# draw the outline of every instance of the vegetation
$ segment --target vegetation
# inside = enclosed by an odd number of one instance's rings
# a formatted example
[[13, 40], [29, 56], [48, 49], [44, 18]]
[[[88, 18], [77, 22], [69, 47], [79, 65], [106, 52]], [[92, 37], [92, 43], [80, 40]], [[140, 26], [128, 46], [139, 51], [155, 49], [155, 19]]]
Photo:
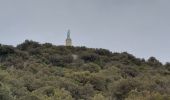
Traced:
[[152, 57], [147, 60], [137, 58], [132, 55], [125, 52], [121, 53], [113, 53], [107, 50], [103, 49], [97, 49], [82, 47], [74, 47], [56, 46], [49, 43], [41, 44], [37, 42], [26, 40], [25, 42], [15, 47], [6, 45], [0, 45], [0, 100], [170, 100], [170, 63], [167, 63], [164, 65], [156, 59], [157, 58]]

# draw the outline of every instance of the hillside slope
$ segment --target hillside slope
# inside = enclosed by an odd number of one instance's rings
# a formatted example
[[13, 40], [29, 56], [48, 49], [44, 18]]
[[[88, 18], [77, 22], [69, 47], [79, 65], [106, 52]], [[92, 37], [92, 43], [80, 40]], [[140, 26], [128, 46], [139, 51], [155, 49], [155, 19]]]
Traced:
[[27, 40], [21, 44], [16, 47], [4, 45], [0, 45], [0, 100], [81, 100], [146, 100], [170, 100], [170, 62], [164, 65], [157, 60], [156, 58], [152, 57], [146, 61], [143, 59], [137, 58], [132, 55], [125, 52], [121, 53], [113, 53], [107, 50], [103, 49], [97, 49], [82, 47], [74, 47], [56, 46], [49, 43], [41, 44], [37, 42]]

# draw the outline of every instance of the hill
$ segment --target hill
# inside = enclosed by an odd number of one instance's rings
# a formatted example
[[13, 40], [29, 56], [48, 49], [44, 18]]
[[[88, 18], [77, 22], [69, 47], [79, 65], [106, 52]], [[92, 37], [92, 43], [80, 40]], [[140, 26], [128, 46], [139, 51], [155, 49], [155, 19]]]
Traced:
[[126, 52], [118, 53], [113, 53], [108, 50], [104, 49], [98, 49], [82, 47], [74, 47], [56, 46], [49, 43], [41, 44], [37, 42], [33, 41], [26, 40], [25, 42], [15, 47], [7, 45], [0, 45], [0, 100], [170, 100], [170, 63], [164, 64], [164, 65], [155, 58], [151, 57], [147, 60], [138, 58]]

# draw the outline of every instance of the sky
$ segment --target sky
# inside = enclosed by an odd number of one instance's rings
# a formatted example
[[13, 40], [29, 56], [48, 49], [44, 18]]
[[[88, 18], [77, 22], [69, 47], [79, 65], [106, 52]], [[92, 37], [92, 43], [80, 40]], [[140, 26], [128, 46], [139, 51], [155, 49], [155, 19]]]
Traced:
[[16, 46], [16, 45], [21, 43], [27, 39], [37, 41], [41, 43], [46, 43], [44, 42], [52, 43], [56, 45], [64, 45], [66, 37], [67, 30], [70, 29], [71, 31], [71, 37], [73, 41], [73, 46], [84, 46], [92, 48], [103, 48], [108, 49], [114, 52], [127, 52], [132, 54], [136, 56], [136, 57], [148, 59], [150, 56], [154, 56], [162, 62], [170, 62], [170, 22], [170, 0], [0, 0], [0, 43], [3, 44], [12, 45]]

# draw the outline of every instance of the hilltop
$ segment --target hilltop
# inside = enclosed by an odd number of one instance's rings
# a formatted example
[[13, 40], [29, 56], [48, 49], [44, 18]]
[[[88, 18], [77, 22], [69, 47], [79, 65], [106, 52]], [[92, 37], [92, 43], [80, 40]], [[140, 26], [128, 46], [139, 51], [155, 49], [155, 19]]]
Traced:
[[148, 60], [137, 58], [131, 54], [126, 52], [118, 53], [114, 53], [108, 50], [104, 49], [99, 49], [83, 47], [63, 46], [56, 46], [50, 43], [41, 44], [37, 42], [33, 41], [26, 40], [24, 43], [20, 44], [15, 47], [7, 45], [0, 44], [0, 100], [170, 100], [170, 63], [163, 64], [158, 60], [154, 57], [150, 57]]

